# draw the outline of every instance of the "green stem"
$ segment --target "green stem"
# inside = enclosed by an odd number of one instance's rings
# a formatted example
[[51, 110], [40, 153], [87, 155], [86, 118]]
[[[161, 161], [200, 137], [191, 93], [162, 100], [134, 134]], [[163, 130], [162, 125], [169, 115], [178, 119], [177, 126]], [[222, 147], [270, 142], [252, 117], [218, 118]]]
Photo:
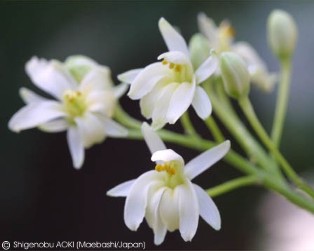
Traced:
[[253, 138], [249, 132], [238, 117], [236, 113], [233, 109], [228, 98], [226, 96], [222, 89], [218, 89], [219, 93], [215, 93], [215, 91], [211, 85], [203, 85], [209, 96], [216, 114], [226, 127], [231, 133], [235, 138], [250, 158], [253, 161], [257, 161], [263, 168], [272, 172], [275, 172], [276, 167], [275, 167], [274, 163], [260, 146], [257, 141]]
[[130, 116], [129, 114], [125, 112], [119, 104], [117, 104], [114, 115], [114, 117], [117, 121], [118, 122], [127, 127], [134, 129], [140, 129], [141, 127], [142, 122], [139, 121]]
[[241, 187], [257, 184], [260, 182], [258, 177], [253, 175], [251, 176], [246, 176], [234, 179], [221, 184], [209, 189], [206, 191], [211, 197], [215, 197], [228, 192], [232, 191]]
[[276, 181], [276, 180], [271, 177], [267, 177], [264, 181], [264, 186], [271, 190], [272, 190], [280, 194], [294, 204], [314, 214], [314, 205], [313, 200], [309, 201], [309, 200], [298, 193], [292, 190], [287, 187], [283, 186]]
[[180, 120], [186, 134], [191, 135], [198, 136], [198, 135], [191, 121], [187, 110], [181, 117]]
[[224, 136], [220, 130], [213, 117], [211, 116], [209, 116], [205, 121], [205, 123], [206, 125], [213, 135], [214, 139], [218, 142], [221, 142], [225, 140]]
[[292, 181], [301, 189], [310, 195], [314, 198], [314, 190], [299, 177], [292, 167], [280, 152], [269, 137], [267, 133], [264, 129], [256, 115], [251, 103], [247, 96], [239, 100], [239, 104], [250, 123], [252, 127], [255, 131], [261, 140], [270, 151], [282, 167], [286, 174], [290, 179]]
[[283, 127], [287, 109], [289, 93], [290, 86], [291, 64], [291, 59], [287, 59], [281, 62], [281, 79], [279, 85], [279, 91], [278, 91], [276, 107], [274, 120], [272, 130], [271, 137], [275, 145], [275, 146], [279, 147], [281, 139]]

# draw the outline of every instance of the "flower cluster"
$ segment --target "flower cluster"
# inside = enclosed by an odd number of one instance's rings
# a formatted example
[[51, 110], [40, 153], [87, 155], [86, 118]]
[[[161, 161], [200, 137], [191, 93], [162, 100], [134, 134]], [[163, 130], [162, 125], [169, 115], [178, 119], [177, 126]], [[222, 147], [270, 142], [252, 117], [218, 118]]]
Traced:
[[[168, 50], [157, 57], [157, 61], [143, 68], [130, 70], [117, 76], [122, 83], [116, 86], [112, 82], [109, 68], [101, 65], [86, 56], [71, 56], [63, 62], [32, 57], [26, 64], [26, 71], [34, 85], [43, 90], [50, 97], [41, 97], [25, 87], [20, 89], [20, 95], [26, 104], [9, 120], [9, 128], [15, 132], [36, 127], [45, 132], [59, 132], [66, 131], [67, 139], [74, 166], [77, 170], [83, 165], [85, 149], [104, 141], [106, 137], [120, 137], [132, 139], [144, 139], [151, 153], [151, 159], [155, 164], [155, 168], [142, 174], [137, 178], [123, 183], [109, 190], [106, 195], [116, 197], [126, 197], [124, 212], [124, 222], [130, 230], [136, 231], [145, 218], [149, 226], [154, 231], [154, 242], [157, 246], [164, 241], [167, 231], [179, 230], [184, 241], [191, 241], [196, 233], [200, 216], [217, 231], [221, 228], [220, 214], [210, 195], [210, 190], [205, 190], [191, 181], [224, 157], [232, 165], [248, 175], [220, 186], [215, 191], [221, 194], [228, 191], [247, 184], [260, 184], [281, 194], [300, 206], [314, 212], [314, 208], [311, 201], [299, 197], [284, 180], [286, 179], [279, 168], [281, 167], [291, 182], [309, 196], [314, 198], [314, 190], [300, 179], [278, 149], [287, 103], [290, 66], [296, 40], [297, 30], [292, 18], [286, 12], [276, 11], [269, 16], [270, 45], [282, 64], [282, 70], [285, 75], [282, 79], [277, 108], [271, 138], [259, 122], [249, 99], [250, 84], [254, 83], [266, 91], [271, 91], [277, 79], [277, 74], [269, 72], [265, 64], [252, 46], [245, 42], [234, 42], [234, 30], [228, 21], [224, 21], [218, 26], [204, 14], [198, 14], [199, 33], [193, 36], [188, 46], [182, 35], [164, 18], [159, 19], [159, 29]], [[139, 100], [141, 113], [151, 124], [143, 123], [124, 112], [117, 100], [129, 89], [128, 96], [133, 100]], [[184, 159], [172, 149], [166, 148], [163, 140], [203, 151], [200, 155], [185, 164]], [[190, 105], [205, 124], [214, 140], [199, 135], [187, 113]], [[230, 150], [230, 141], [226, 139], [211, 114], [213, 110], [226, 129], [237, 141], [247, 157]], [[238, 116], [228, 97], [236, 99], [246, 118], [263, 144], [262, 147]], [[163, 128], [168, 124], [174, 124], [181, 118], [184, 135]]]

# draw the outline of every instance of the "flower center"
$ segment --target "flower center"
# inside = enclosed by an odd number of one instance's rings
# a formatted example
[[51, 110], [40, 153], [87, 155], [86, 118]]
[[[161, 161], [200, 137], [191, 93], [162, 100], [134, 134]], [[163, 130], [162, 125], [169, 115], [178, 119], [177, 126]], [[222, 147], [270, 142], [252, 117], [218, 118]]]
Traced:
[[165, 171], [171, 176], [176, 174], [176, 169], [175, 169], [173, 164], [171, 163], [165, 163], [163, 164], [157, 164], [155, 168], [155, 170], [159, 172], [164, 171]]
[[72, 120], [75, 116], [76, 117], [82, 116], [85, 113], [87, 106], [86, 104], [84, 95], [79, 91], [67, 90], [64, 95], [64, 100], [63, 98], [64, 104], [64, 106], [66, 111]]
[[172, 70], [175, 82], [180, 82], [178, 83], [187, 82], [191, 82], [192, 79], [191, 74], [189, 70], [187, 65], [181, 64], [176, 64], [172, 62], [170, 62], [165, 59], [163, 59], [162, 64], [166, 66], [168, 66], [169, 69]]
[[165, 185], [172, 189], [181, 184], [184, 183], [185, 178], [183, 173], [182, 170], [182, 166], [177, 163], [170, 161], [171, 162], [166, 162], [161, 164], [157, 164], [154, 169], [158, 172], [166, 172], [167, 174], [165, 178]]

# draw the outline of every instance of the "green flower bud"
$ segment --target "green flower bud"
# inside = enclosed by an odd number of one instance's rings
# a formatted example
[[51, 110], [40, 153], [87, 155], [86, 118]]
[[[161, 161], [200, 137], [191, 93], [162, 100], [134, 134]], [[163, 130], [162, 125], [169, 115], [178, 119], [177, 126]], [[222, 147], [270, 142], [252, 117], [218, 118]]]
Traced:
[[282, 10], [275, 10], [271, 12], [268, 18], [268, 38], [269, 44], [273, 51], [281, 61], [292, 56], [295, 49], [297, 38], [297, 27], [294, 20], [290, 14]]
[[194, 69], [197, 69], [210, 55], [210, 51], [211, 49], [209, 45], [208, 40], [206, 37], [201, 34], [197, 33], [198, 34], [193, 35], [189, 43], [189, 47], [191, 59]]
[[250, 76], [246, 64], [240, 56], [232, 52], [222, 52], [220, 58], [220, 69], [223, 82], [226, 93], [233, 98], [238, 99], [247, 96], [249, 92], [250, 88]]

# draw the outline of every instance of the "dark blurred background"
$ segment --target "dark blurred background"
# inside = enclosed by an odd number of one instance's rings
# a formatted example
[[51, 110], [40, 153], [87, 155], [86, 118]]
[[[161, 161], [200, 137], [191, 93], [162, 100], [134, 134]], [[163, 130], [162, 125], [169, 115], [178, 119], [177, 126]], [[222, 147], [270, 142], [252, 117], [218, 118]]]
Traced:
[[[24, 86], [36, 91], [24, 71], [24, 64], [34, 55], [49, 59], [55, 58], [62, 61], [68, 56], [78, 54], [86, 55], [111, 68], [113, 79], [117, 83], [116, 75], [127, 70], [145, 66], [155, 61], [157, 56], [166, 50], [157, 25], [158, 19], [162, 16], [181, 29], [183, 36], [187, 39], [197, 31], [196, 15], [200, 12], [204, 12], [218, 23], [225, 18], [229, 19], [236, 30], [236, 41], [245, 40], [253, 45], [272, 71], [278, 71], [278, 63], [268, 48], [266, 41], [266, 19], [272, 9], [281, 8], [293, 14], [299, 28], [299, 39], [294, 61], [294, 71], [290, 102], [282, 149], [292, 164], [301, 172], [314, 170], [313, 147], [313, 125], [314, 89], [313, 72], [314, 58], [313, 1], [45, 1], [1, 1], [0, 6], [0, 209], [0, 240], [39, 241], [75, 240], [90, 241], [145, 241], [147, 249], [161, 249], [186, 250], [191, 249], [206, 250], [210, 249], [231, 250], [258, 249], [259, 234], [263, 230], [256, 213], [265, 192], [262, 188], [248, 187], [214, 199], [222, 215], [222, 231], [216, 232], [201, 220], [196, 235], [191, 243], [185, 243], [178, 232], [168, 233], [162, 246], [154, 247], [152, 230], [144, 222], [137, 232], [132, 232], [124, 225], [123, 218], [124, 199], [107, 197], [105, 191], [122, 182], [134, 178], [153, 167], [145, 142], [113, 139], [107, 139], [102, 145], [97, 145], [86, 151], [85, 165], [78, 171], [73, 168], [64, 133], [52, 134], [44, 133], [36, 129], [24, 131], [18, 134], [8, 131], [7, 121], [23, 104], [18, 94], [18, 89]], [[197, 179], [194, 182], [206, 188], [240, 175], [233, 168], [221, 162]], [[276, 90], [271, 95], [252, 90], [251, 98], [264, 125], [269, 129], [272, 121]], [[138, 102], [129, 101], [126, 96], [120, 101], [127, 111], [141, 119], [138, 110]], [[174, 146], [174, 150], [182, 154], [186, 161], [196, 156], [197, 152]]]

